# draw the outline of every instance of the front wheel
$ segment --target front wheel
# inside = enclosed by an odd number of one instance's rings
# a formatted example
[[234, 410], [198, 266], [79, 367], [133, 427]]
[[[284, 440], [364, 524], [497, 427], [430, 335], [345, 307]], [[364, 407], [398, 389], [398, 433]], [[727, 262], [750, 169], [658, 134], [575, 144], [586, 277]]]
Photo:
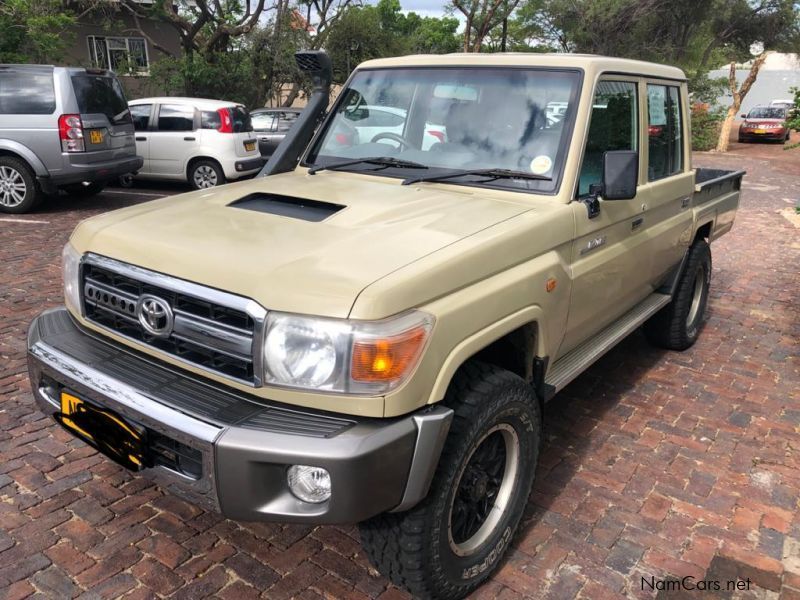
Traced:
[[226, 182], [224, 173], [217, 162], [210, 160], [200, 160], [193, 163], [189, 168], [188, 178], [190, 184], [195, 190], [213, 188]]
[[689, 251], [689, 255], [672, 301], [652, 317], [645, 324], [644, 331], [649, 340], [655, 345], [672, 350], [685, 350], [694, 344], [698, 337], [703, 321], [708, 298], [712, 265], [710, 246], [705, 240], [700, 239], [694, 242]]
[[31, 211], [41, 202], [43, 195], [39, 188], [32, 172], [25, 163], [15, 157], [7, 156], [0, 156], [0, 213], [22, 214]]
[[454, 419], [427, 498], [411, 510], [398, 514], [387, 513], [360, 524], [362, 542], [372, 563], [397, 585], [408, 589], [415, 598], [454, 599], [467, 595], [487, 579], [506, 552], [517, 528], [529, 495], [537, 462], [541, 432], [540, 407], [532, 388], [523, 380], [511, 372], [483, 363], [469, 363], [458, 372], [443, 402], [455, 410]]

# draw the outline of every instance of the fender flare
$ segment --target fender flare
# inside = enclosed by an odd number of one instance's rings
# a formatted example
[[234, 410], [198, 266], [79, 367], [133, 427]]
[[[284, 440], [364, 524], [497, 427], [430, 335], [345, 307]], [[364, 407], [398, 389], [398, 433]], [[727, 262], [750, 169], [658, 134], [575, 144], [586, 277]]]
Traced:
[[[535, 305], [526, 307], [499, 320], [478, 331], [460, 342], [448, 355], [439, 371], [428, 399], [428, 404], [439, 402], [444, 396], [456, 371], [470, 358], [486, 347], [512, 331], [531, 323], [541, 323], [544, 319], [544, 312], [540, 306]], [[546, 342], [544, 328], [538, 327], [535, 345], [535, 354], [541, 356], [545, 355]]]
[[37, 177], [48, 177], [49, 173], [43, 162], [38, 158], [34, 152], [27, 147], [20, 143], [12, 140], [0, 139], [0, 151], [7, 151], [16, 155], [27, 163], [32, 169]]

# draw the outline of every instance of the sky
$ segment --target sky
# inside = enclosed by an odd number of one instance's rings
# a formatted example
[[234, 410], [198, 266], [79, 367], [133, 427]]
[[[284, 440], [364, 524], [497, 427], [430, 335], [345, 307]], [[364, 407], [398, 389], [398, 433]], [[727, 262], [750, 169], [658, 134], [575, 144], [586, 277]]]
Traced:
[[[423, 16], [441, 17], [445, 15], [444, 8], [446, 4], [446, 0], [401, 0], [401, 5], [404, 12], [415, 12]], [[367, 1], [371, 4], [376, 4], [377, 0]]]

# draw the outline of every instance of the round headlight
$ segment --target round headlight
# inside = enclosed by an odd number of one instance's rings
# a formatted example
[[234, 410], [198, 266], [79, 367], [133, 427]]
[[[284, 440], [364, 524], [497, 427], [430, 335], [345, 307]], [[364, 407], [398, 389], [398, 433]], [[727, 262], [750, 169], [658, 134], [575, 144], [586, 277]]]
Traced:
[[329, 472], [325, 468], [302, 465], [293, 465], [288, 469], [287, 476], [287, 480], [290, 490], [296, 497], [305, 502], [312, 503], [320, 503], [329, 499], [331, 495], [331, 480]]
[[334, 373], [336, 366], [337, 354], [333, 336], [325, 327], [308, 320], [281, 319], [270, 328], [265, 343], [266, 356], [268, 360], [267, 367], [273, 379], [279, 382], [290, 382], [294, 385], [317, 387], [327, 383]]

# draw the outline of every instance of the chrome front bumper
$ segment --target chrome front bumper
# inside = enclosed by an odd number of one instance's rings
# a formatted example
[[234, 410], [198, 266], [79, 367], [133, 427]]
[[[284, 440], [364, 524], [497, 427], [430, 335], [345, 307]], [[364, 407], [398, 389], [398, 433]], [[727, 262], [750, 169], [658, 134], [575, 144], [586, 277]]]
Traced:
[[[96, 404], [112, 410], [148, 430], [148, 439], [158, 440], [158, 450], [152, 449], [153, 466], [140, 472], [173, 493], [233, 519], [325, 523], [354, 523], [389, 510], [407, 510], [426, 496], [452, 417], [452, 410], [436, 405], [397, 419], [367, 419], [272, 404], [207, 381], [192, 374], [114, 344], [79, 327], [63, 307], [44, 312], [31, 323], [28, 336], [28, 364], [34, 398], [46, 415], [58, 413], [61, 389], [66, 389]], [[288, 490], [285, 470], [294, 463], [324, 467], [331, 473], [332, 497], [319, 505], [300, 501]]]

